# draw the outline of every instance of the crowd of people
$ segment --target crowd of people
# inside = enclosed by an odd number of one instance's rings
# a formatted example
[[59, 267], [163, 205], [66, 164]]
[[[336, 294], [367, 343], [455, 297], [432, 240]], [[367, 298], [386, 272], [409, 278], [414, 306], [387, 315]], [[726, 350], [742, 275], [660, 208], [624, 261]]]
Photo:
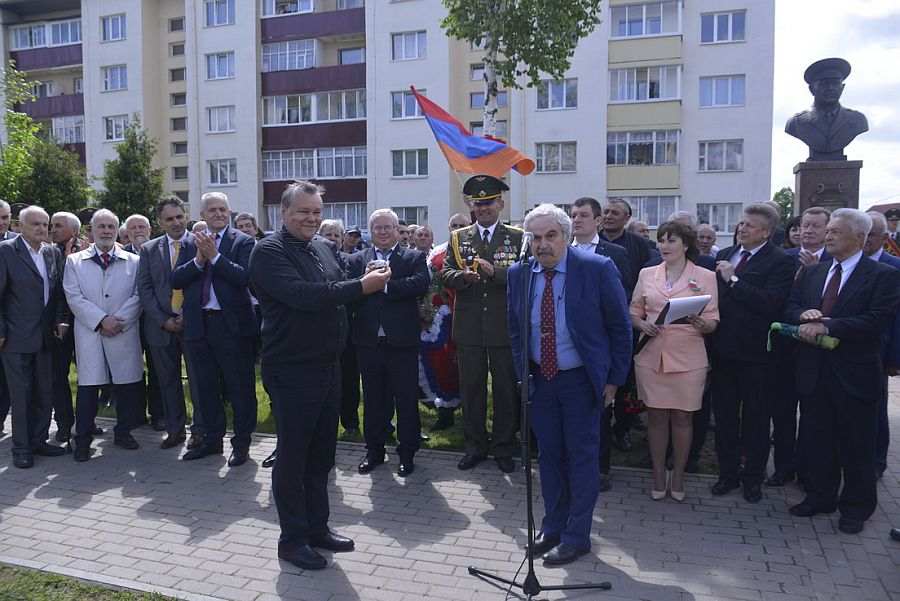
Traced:
[[[90, 461], [99, 404], [115, 404], [114, 446], [130, 450], [140, 447], [131, 430], [145, 423], [165, 434], [160, 448], [186, 447], [185, 462], [224, 453], [227, 404], [233, 411], [228, 466], [246, 464], [257, 417], [257, 367], [275, 418], [278, 448], [262, 465], [273, 468], [273, 492], [281, 526], [279, 557], [306, 569], [326, 567], [316, 548], [350, 552], [355, 544], [328, 528], [328, 475], [334, 463], [338, 427], [366, 444], [357, 471], [366, 475], [388, 461], [389, 438], [396, 437], [397, 475], [411, 477], [424, 432], [452, 427], [460, 408], [465, 443], [458, 469], [471, 470], [490, 457], [504, 474], [515, 471], [522, 435], [536, 436], [545, 513], [534, 551], [549, 565], [567, 564], [589, 551], [593, 508], [599, 493], [610, 489], [610, 447], [631, 450], [631, 431], [646, 428], [652, 467], [651, 499], [686, 500], [685, 473], [694, 472], [714, 416], [719, 477], [710, 492], [718, 497], [739, 489], [748, 504], [761, 501], [763, 486], [778, 487], [797, 479], [807, 496], [789, 512], [799, 517], [840, 511], [839, 530], [858, 534], [877, 506], [876, 482], [887, 468], [887, 378], [900, 372], [900, 263], [896, 231], [900, 214], [811, 207], [784, 224], [773, 202], [746, 205], [729, 247], [718, 249], [716, 229], [685, 212], [675, 212], [651, 234], [625, 199], [577, 198], [566, 210], [543, 204], [528, 213], [521, 228], [503, 223], [505, 182], [490, 176], [474, 176], [463, 187], [471, 212], [450, 217], [447, 242], [434, 246], [434, 231], [427, 224], [407, 225], [390, 209], [375, 210], [367, 220], [368, 242], [360, 229], [322, 218], [322, 187], [298, 181], [283, 191], [282, 230], [263, 236], [252, 213], [233, 214], [225, 193], [203, 194], [197, 223], [189, 223], [183, 202], [175, 196], [161, 199], [153, 216], [159, 236], [146, 215], [117, 216], [107, 209], [49, 215], [38, 206], [23, 207], [13, 221], [9, 204], [0, 201], [0, 418], [11, 412], [13, 465], [29, 469], [36, 457], [65, 456], [67, 448], [50, 443], [51, 415], [56, 423], [55, 441], [67, 445], [77, 462]], [[670, 301], [695, 297], [703, 309], [669, 322]], [[520, 389], [527, 385], [531, 402], [531, 433], [520, 431]], [[434, 406], [438, 420], [422, 428], [420, 402]], [[73, 360], [78, 374], [74, 405], [68, 379]], [[772, 448], [775, 472], [766, 472]]]

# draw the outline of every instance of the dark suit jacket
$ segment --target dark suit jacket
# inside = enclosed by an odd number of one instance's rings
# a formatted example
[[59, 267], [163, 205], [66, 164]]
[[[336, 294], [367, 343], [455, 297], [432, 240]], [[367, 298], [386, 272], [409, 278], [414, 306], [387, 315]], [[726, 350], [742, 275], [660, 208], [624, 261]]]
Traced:
[[633, 290], [638, 278], [640, 270], [652, 264], [654, 260], [654, 256], [658, 259], [660, 254], [650, 246], [650, 241], [640, 236], [624, 231], [620, 237], [613, 241], [608, 240], [602, 231], [599, 234], [602, 241], [620, 246], [626, 250], [630, 264], [630, 270], [632, 277], [632, 282], [626, 289]]
[[[794, 247], [796, 248], [786, 249], [785, 253], [789, 256], [797, 258], [799, 255], [801, 247]], [[828, 252], [826, 248], [822, 253], [819, 262], [830, 262], [832, 259], [831, 255]]]
[[[900, 367], [900, 310], [895, 314], [892, 325], [883, 337], [883, 356], [885, 365], [891, 367]], [[878, 261], [900, 271], [900, 259], [883, 251]]]
[[45, 245], [41, 250], [49, 280], [49, 302], [44, 306], [44, 294], [43, 281], [31, 258], [24, 239], [16, 237], [0, 243], [0, 336], [7, 339], [1, 351], [19, 353], [35, 353], [41, 350], [49, 350], [55, 324], [66, 322], [71, 325], [71, 321], [66, 319], [67, 312], [62, 283], [65, 261], [59, 250], [53, 245]]
[[[732, 285], [718, 277], [720, 323], [713, 337], [713, 357], [757, 363], [767, 363], [770, 359], [766, 349], [769, 328], [772, 322], [780, 321], [796, 270], [796, 262], [780, 248], [768, 242], [747, 262], [736, 284]], [[716, 261], [726, 261], [741, 250], [739, 245], [726, 248], [718, 253]]]
[[[604, 388], [607, 384], [624, 385], [630, 368], [632, 343], [632, 328], [624, 291], [611, 260], [576, 248], [569, 247], [566, 260], [565, 305], [567, 328], [591, 381], [596, 401], [602, 402]], [[520, 335], [521, 319], [530, 319], [530, 307], [523, 316], [522, 298], [532, 273], [533, 258], [524, 264], [518, 263], [511, 267], [508, 274], [508, 314], [511, 345], [519, 380], [525, 382], [525, 374], [521, 373], [523, 355], [528, 353], [528, 341], [523, 341]]]
[[[405, 249], [397, 246], [390, 256], [391, 278], [387, 285], [387, 292], [376, 293], [365, 297], [352, 307], [353, 315], [351, 326], [353, 344], [361, 347], [373, 347], [377, 345], [379, 325], [383, 328], [388, 344], [393, 346], [419, 348], [421, 330], [417, 299], [428, 291], [430, 280], [425, 254], [415, 249]], [[376, 258], [375, 249], [369, 248], [351, 255], [348, 264], [348, 278], [362, 278], [368, 263]]]
[[698, 266], [704, 268], [711, 271], [716, 271], [716, 258], [709, 255], [699, 255], [693, 262]]
[[[162, 328], [167, 319], [177, 316], [171, 310], [171, 298], [172, 292], [171, 277], [172, 271], [170, 250], [167, 236], [163, 235], [145, 242], [140, 251], [140, 260], [137, 278], [137, 285], [143, 311], [142, 332], [148, 344], [155, 346], [167, 346], [171, 340], [171, 334]], [[183, 240], [186, 243], [193, 240], [193, 236], [188, 232]], [[178, 257], [184, 252], [183, 248]]]
[[[883, 376], [881, 335], [890, 328], [900, 302], [900, 272], [882, 263], [868, 260], [863, 257], [841, 290], [830, 317], [825, 322], [830, 335], [840, 339], [840, 345], [833, 351], [826, 351], [808, 344], [798, 344], [796, 355], [798, 393], [809, 396], [815, 389], [820, 372], [826, 370], [832, 371], [847, 394], [869, 402], [875, 402], [882, 396]], [[792, 289], [785, 313], [786, 322], [800, 324], [800, 316], [805, 310], [821, 308], [823, 290], [832, 262], [827, 262], [802, 270]]]
[[631, 265], [626, 250], [620, 246], [604, 240], [600, 239], [595, 249], [596, 254], [607, 257], [613, 261], [619, 273], [621, 281], [626, 293], [626, 299], [630, 299], [636, 280], [636, 276], [631, 270]]
[[[226, 326], [232, 335], [252, 337], [256, 336], [255, 315], [250, 301], [248, 268], [250, 256], [255, 244], [253, 238], [229, 226], [222, 232], [223, 236], [219, 245], [219, 258], [213, 266], [212, 285], [224, 315]], [[180, 253], [178, 264], [172, 272], [170, 282], [172, 288], [184, 290], [183, 314], [184, 318], [184, 338], [189, 341], [205, 337], [205, 328], [201, 305], [203, 270], [197, 267], [194, 261], [197, 251], [196, 245], [193, 238], [186, 242]]]

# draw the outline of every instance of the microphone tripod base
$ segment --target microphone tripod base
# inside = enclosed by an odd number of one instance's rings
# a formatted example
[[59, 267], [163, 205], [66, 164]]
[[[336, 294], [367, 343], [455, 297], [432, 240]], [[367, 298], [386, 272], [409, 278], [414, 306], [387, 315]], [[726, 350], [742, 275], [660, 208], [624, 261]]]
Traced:
[[501, 583], [511, 587], [520, 589], [526, 595], [527, 601], [536, 601], [534, 597], [544, 591], [585, 590], [611, 590], [612, 586], [610, 582], [604, 582], [588, 584], [542, 586], [533, 571], [529, 571], [522, 583], [516, 582], [515, 580], [504, 578], [469, 565], [468, 570], [469, 574], [485, 581]]

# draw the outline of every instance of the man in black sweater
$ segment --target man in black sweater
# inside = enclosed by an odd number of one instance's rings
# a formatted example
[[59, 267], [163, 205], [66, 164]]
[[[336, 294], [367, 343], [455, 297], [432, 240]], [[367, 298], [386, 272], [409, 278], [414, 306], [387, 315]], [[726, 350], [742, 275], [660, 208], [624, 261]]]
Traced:
[[322, 219], [322, 189], [314, 184], [300, 181], [288, 186], [281, 198], [283, 229], [259, 242], [253, 250], [249, 267], [252, 284], [262, 311], [262, 337], [261, 366], [263, 382], [272, 400], [278, 436], [278, 458], [273, 471], [273, 492], [281, 528], [278, 557], [303, 569], [323, 569], [328, 563], [313, 547], [339, 552], [354, 550], [353, 540], [338, 535], [328, 528], [329, 508], [327, 488], [328, 475], [334, 464], [340, 401], [340, 377], [339, 358], [346, 342], [348, 326], [345, 305], [384, 289], [391, 276], [390, 268], [370, 271], [360, 279], [346, 280], [331, 242], [315, 236]]

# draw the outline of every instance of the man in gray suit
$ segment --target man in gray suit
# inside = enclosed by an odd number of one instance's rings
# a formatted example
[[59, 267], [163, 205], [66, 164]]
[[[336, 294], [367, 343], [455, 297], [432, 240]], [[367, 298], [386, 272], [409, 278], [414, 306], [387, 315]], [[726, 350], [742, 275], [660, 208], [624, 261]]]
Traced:
[[[163, 404], [167, 435], [161, 444], [162, 449], [174, 448], [185, 441], [186, 410], [184, 392], [181, 378], [183, 317], [182, 313], [183, 291], [173, 290], [170, 283], [170, 275], [186, 240], [192, 235], [186, 232], [187, 220], [183, 203], [177, 196], [162, 198], [156, 207], [157, 221], [166, 234], [144, 243], [141, 248], [138, 276], [138, 291], [143, 311], [143, 331], [153, 362]], [[192, 433], [189, 448], [195, 448], [201, 441], [204, 433], [198, 403], [194, 401]], [[190, 362], [185, 358], [188, 365], [189, 380], [192, 400], [198, 398], [196, 391], [198, 383], [193, 376]]]
[[33, 455], [57, 456], [65, 454], [65, 449], [47, 443], [53, 401], [51, 336], [63, 336], [68, 329], [61, 286], [64, 267], [62, 255], [55, 246], [47, 244], [49, 216], [42, 208], [33, 206], [22, 210], [19, 218], [23, 235], [0, 243], [0, 349], [11, 400], [14, 465], [19, 468], [31, 468], [34, 462]]

